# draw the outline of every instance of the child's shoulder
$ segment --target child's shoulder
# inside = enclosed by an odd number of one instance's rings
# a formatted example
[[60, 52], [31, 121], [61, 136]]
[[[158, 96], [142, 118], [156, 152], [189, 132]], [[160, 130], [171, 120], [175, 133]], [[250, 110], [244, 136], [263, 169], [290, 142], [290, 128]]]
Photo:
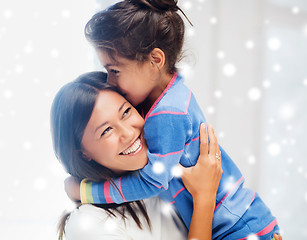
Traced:
[[191, 96], [191, 91], [184, 83], [183, 77], [180, 75], [178, 75], [175, 82], [170, 87], [165, 93], [157, 105], [156, 108], [162, 110], [162, 109], [167, 110], [176, 110], [180, 112], [186, 112]]

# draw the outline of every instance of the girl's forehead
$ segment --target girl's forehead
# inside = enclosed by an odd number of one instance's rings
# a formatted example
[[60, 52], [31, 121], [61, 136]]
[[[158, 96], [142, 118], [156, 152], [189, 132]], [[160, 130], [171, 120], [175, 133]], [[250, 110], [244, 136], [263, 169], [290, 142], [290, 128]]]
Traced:
[[101, 50], [99, 50], [98, 53], [98, 57], [100, 61], [105, 68], [107, 67], [114, 66], [118, 66], [122, 67], [131, 65], [132, 64], [134, 65], [138, 63], [138, 61], [129, 59], [116, 54], [112, 55], [111, 55], [105, 51]]
[[116, 64], [119, 62], [120, 57], [118, 55], [114, 54], [110, 55], [107, 51], [102, 50], [98, 50], [97, 52], [98, 58], [99, 56], [100, 61], [107, 63], [111, 63]]

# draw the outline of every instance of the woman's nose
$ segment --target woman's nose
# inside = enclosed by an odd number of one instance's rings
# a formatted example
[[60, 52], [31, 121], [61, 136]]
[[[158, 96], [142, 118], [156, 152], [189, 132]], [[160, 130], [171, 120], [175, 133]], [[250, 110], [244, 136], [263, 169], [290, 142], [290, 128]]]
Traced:
[[129, 141], [133, 140], [134, 134], [133, 128], [129, 126], [124, 125], [122, 126], [121, 127], [121, 140], [125, 142], [125, 141]]

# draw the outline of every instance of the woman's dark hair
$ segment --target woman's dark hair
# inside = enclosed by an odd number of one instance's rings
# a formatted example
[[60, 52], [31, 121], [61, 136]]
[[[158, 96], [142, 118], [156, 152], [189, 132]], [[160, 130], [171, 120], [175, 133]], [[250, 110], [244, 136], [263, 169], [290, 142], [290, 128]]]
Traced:
[[184, 35], [185, 29], [183, 20], [177, 12], [181, 11], [183, 15], [187, 18], [181, 9], [177, 5], [177, 0], [126, 0], [117, 3], [106, 9], [95, 14], [85, 26], [85, 36], [94, 46], [98, 50], [106, 51], [109, 56], [113, 57], [117, 55], [132, 60], [136, 60], [142, 62], [147, 60], [149, 53], [155, 48], [160, 48], [165, 54], [168, 73], [172, 73], [177, 70], [175, 64], [180, 60], [182, 48], [184, 40]]
[[[112, 177], [116, 177], [116, 174], [111, 170], [93, 161], [89, 161], [83, 156], [81, 143], [85, 129], [90, 118], [96, 102], [96, 99], [100, 91], [104, 90], [119, 91], [115, 88], [107, 83], [107, 74], [103, 72], [90, 72], [79, 76], [76, 80], [65, 85], [59, 90], [54, 99], [51, 110], [51, 128], [54, 151], [57, 158], [72, 176], [80, 180], [86, 178], [93, 182], [110, 181], [112, 184]], [[150, 227], [150, 222], [146, 210], [142, 202], [137, 201], [133, 203], [124, 203], [120, 205], [115, 204], [109, 205], [95, 205], [105, 209], [109, 213], [115, 216], [112, 210], [118, 211], [125, 220], [125, 210], [131, 215], [141, 229], [142, 229], [140, 220], [134, 210], [133, 205], [137, 206], [145, 217]], [[58, 230], [59, 234], [59, 240], [63, 239], [65, 224], [70, 213], [64, 215], [60, 221]], [[123, 208], [117, 209], [118, 206], [124, 206]]]

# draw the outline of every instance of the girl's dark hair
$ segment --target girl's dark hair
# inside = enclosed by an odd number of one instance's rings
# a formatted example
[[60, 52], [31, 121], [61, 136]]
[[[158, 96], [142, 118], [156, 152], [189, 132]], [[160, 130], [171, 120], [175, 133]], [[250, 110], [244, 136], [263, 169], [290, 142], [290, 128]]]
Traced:
[[[89, 72], [80, 76], [74, 81], [63, 86], [55, 96], [51, 109], [51, 129], [54, 151], [57, 158], [71, 175], [80, 180], [86, 178], [94, 182], [109, 181], [112, 183], [112, 177], [116, 177], [115, 173], [109, 169], [93, 161], [88, 161], [83, 155], [81, 149], [81, 143], [84, 132], [92, 113], [99, 92], [103, 90], [119, 91], [115, 88], [107, 83], [107, 74], [103, 72]], [[114, 216], [113, 210], [118, 211], [125, 220], [125, 214], [126, 210], [133, 218], [141, 229], [142, 229], [140, 220], [134, 210], [136, 205], [145, 217], [150, 227], [150, 222], [146, 210], [142, 202], [137, 201], [133, 203], [126, 203], [119, 205], [115, 204], [111, 205], [95, 205], [105, 209], [105, 210]], [[64, 215], [60, 221], [58, 230], [59, 234], [59, 240], [63, 239], [65, 224], [70, 213]], [[117, 209], [118, 206], [124, 206], [123, 208]]]
[[177, 5], [177, 0], [126, 0], [117, 3], [106, 9], [95, 14], [85, 26], [85, 36], [94, 46], [98, 50], [106, 51], [109, 56], [113, 57], [117, 55], [132, 60], [136, 60], [142, 62], [147, 60], [149, 53], [155, 48], [159, 48], [165, 53], [167, 68], [167, 72], [172, 73], [177, 70], [175, 64], [180, 60], [184, 37], [185, 28], [183, 20], [177, 12], [180, 11], [186, 17], [182, 10]]

